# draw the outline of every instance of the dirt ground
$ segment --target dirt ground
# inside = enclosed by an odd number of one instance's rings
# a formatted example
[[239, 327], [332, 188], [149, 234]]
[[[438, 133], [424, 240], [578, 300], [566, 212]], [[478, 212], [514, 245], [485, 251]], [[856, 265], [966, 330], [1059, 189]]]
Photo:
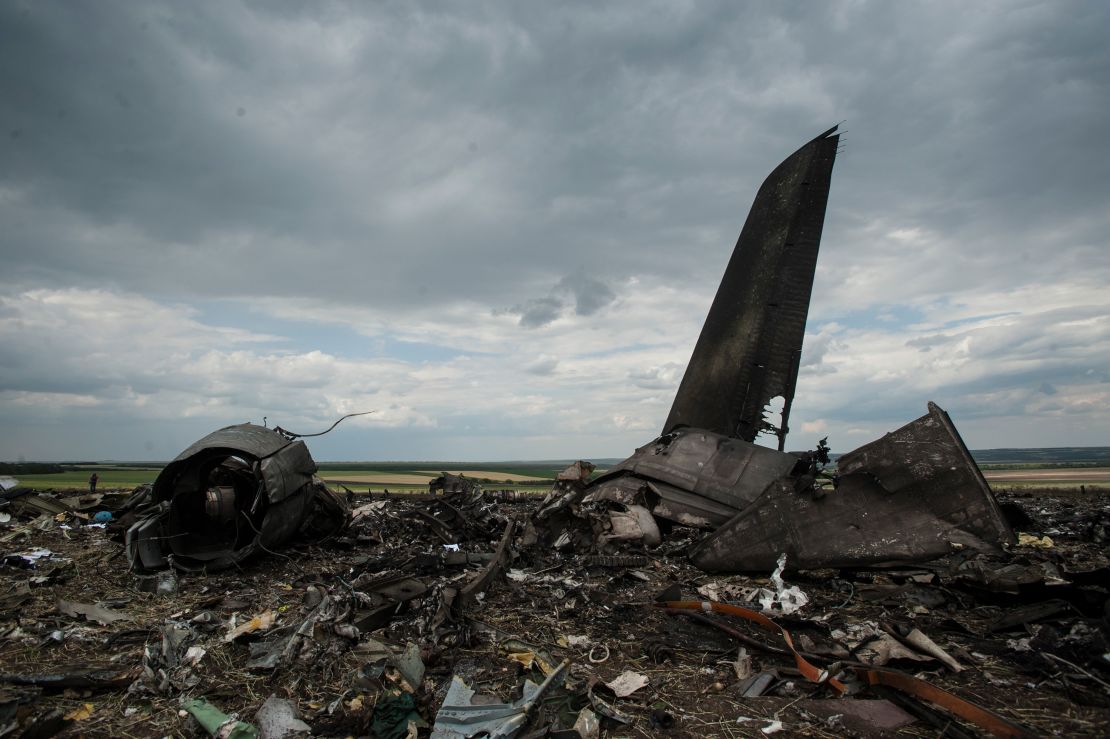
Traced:
[[[505, 522], [525, 521], [538, 500], [454, 500], [467, 523], [448, 536], [414, 512], [443, 505], [411, 497], [356, 502], [356, 519], [344, 537], [323, 545], [292, 547], [230, 572], [179, 574], [173, 592], [156, 593], [158, 579], [134, 576], [110, 528], [94, 527], [75, 515], [10, 520], [0, 531], [0, 736], [191, 737], [207, 735], [183, 709], [185, 699], [200, 697], [250, 723], [268, 696], [289, 699], [316, 736], [428, 736], [454, 675], [505, 702], [519, 698], [526, 677], [540, 684], [564, 659], [568, 663], [532, 711], [522, 736], [581, 736], [565, 733], [585, 712], [599, 721], [598, 733], [604, 737], [891, 736], [980, 736], [983, 730], [925, 702], [845, 678], [847, 697], [802, 678], [780, 635], [742, 620], [706, 614], [699, 620], [666, 612], [655, 601], [668, 588], [667, 600], [716, 600], [751, 604], [752, 589], [772, 587], [767, 575], [710, 576], [692, 567], [681, 555], [696, 533], [677, 529], [655, 550], [629, 549], [614, 558], [526, 547], [520, 523], [503, 539]], [[1103, 736], [1110, 717], [1107, 526], [1110, 522], [1110, 491], [1089, 489], [1087, 494], [1048, 490], [999, 493], [1025, 538], [1010, 551], [986, 558], [956, 555], [936, 563], [886, 570], [786, 572], [786, 585], [799, 587], [809, 602], [790, 616], [775, 616], [810, 662], [846, 677], [852, 664], [881, 664], [918, 677], [1027, 728], [1030, 735]], [[489, 554], [506, 540], [507, 566], [467, 602], [465, 586], [484, 573], [488, 558], [467, 563], [444, 538], [457, 538], [460, 553]], [[898, 645], [913, 627], [929, 637], [960, 670]], [[382, 595], [391, 583], [414, 581], [427, 589], [415, 596]], [[607, 685], [628, 671], [641, 686], [626, 695]], [[770, 685], [752, 698], [741, 694], [763, 673]], [[402, 656], [407, 648], [424, 672], [414, 677]], [[230, 638], [254, 617], [261, 628]]]

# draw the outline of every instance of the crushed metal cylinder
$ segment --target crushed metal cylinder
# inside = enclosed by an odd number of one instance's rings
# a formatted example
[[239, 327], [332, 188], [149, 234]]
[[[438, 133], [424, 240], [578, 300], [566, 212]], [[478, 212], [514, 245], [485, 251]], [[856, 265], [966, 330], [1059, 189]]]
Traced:
[[215, 571], [233, 566], [254, 555], [275, 550], [298, 536], [316, 541], [340, 533], [352, 518], [346, 502], [316, 477], [316, 465], [303, 441], [292, 439], [275, 430], [247, 423], [222, 428], [198, 440], [162, 470], [149, 492], [150, 503], [138, 510], [136, 522], [127, 530], [125, 542], [128, 559], [135, 570], [152, 571], [168, 569]]

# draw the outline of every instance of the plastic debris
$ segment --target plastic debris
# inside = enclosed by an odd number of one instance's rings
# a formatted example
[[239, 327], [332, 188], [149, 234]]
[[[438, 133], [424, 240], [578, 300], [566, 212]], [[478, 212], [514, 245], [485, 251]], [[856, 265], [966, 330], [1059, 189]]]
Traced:
[[283, 699], [271, 694], [259, 709], [255, 717], [261, 739], [281, 739], [309, 732], [312, 728], [299, 718], [295, 707], [289, 700]]
[[82, 721], [92, 717], [94, 710], [94, 704], [90, 703], [84, 703], [63, 716], [64, 719], [68, 721]]
[[785, 587], [782, 575], [786, 565], [787, 557], [785, 553], [780, 555], [777, 561], [777, 565], [770, 578], [773, 590], [762, 588], [757, 591], [755, 600], [760, 604], [762, 611], [777, 615], [791, 615], [805, 606], [809, 600], [808, 596], [796, 586]]
[[1017, 542], [1019, 546], [1024, 546], [1033, 547], [1041, 549], [1050, 549], [1054, 547], [1054, 541], [1048, 536], [1039, 537], [1026, 533], [1018, 533], [1017, 538]]
[[384, 739], [402, 739], [416, 735], [416, 728], [425, 725], [416, 709], [416, 705], [412, 694], [402, 691], [397, 690], [388, 692], [379, 698], [375, 706], [371, 726], [374, 736]]
[[129, 616], [95, 604], [87, 604], [68, 601], [58, 598], [57, 603], [57, 610], [62, 614], [76, 618], [82, 616], [90, 621], [94, 621], [102, 625], [107, 625], [115, 621], [130, 620]]
[[648, 685], [649, 680], [645, 675], [632, 671], [626, 671], [613, 680], [606, 684], [614, 693], [619, 698], [626, 697]]
[[193, 716], [203, 729], [217, 739], [259, 739], [259, 730], [251, 724], [238, 720], [235, 716], [226, 714], [213, 706], [202, 697], [184, 702], [183, 710], [188, 714]]
[[583, 707], [579, 713], [574, 724], [573, 729], [578, 734], [581, 739], [598, 739], [600, 732], [600, 723], [596, 714], [587, 707]]
[[965, 668], [931, 639], [918, 629], [914, 628], [907, 633], [903, 638], [908, 644], [924, 654], [934, 657], [955, 672], [960, 672]]
[[267, 630], [276, 622], [276, 616], [272, 610], [267, 610], [245, 622], [231, 628], [224, 638], [224, 642], [231, 642], [244, 635]]

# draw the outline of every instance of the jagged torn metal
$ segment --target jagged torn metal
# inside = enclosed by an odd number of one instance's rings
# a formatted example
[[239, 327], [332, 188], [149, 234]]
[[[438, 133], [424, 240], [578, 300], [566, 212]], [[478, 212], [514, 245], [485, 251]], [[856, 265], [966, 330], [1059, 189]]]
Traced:
[[537, 685], [529, 680], [525, 681], [521, 699], [512, 703], [486, 704], [472, 704], [475, 691], [467, 686], [458, 676], [454, 676], [437, 716], [431, 735], [431, 739], [466, 739], [479, 736], [489, 739], [507, 739], [516, 735], [526, 724], [533, 708], [544, 694], [562, 675], [568, 664], [565, 660], [549, 674], [541, 685]]

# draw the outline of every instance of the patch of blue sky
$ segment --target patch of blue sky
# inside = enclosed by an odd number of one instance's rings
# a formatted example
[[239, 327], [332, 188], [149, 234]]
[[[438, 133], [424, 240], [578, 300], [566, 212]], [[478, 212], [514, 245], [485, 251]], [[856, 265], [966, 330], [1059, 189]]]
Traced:
[[902, 329], [923, 321], [925, 316], [919, 307], [899, 304], [888, 304], [840, 313], [824, 313], [818, 317], [812, 315], [809, 322], [810, 331], [819, 330], [823, 324], [835, 323], [846, 329], [880, 329], [886, 331]]
[[350, 359], [371, 359], [390, 358], [409, 363], [444, 362], [460, 356], [472, 356], [480, 353], [428, 343], [403, 340], [387, 335], [371, 337], [361, 334], [345, 324], [282, 318], [245, 308], [242, 302], [227, 300], [198, 301], [192, 304], [197, 311], [196, 319], [206, 325], [237, 329], [276, 337], [273, 341], [258, 344], [276, 350], [302, 352], [319, 351], [334, 356]]

